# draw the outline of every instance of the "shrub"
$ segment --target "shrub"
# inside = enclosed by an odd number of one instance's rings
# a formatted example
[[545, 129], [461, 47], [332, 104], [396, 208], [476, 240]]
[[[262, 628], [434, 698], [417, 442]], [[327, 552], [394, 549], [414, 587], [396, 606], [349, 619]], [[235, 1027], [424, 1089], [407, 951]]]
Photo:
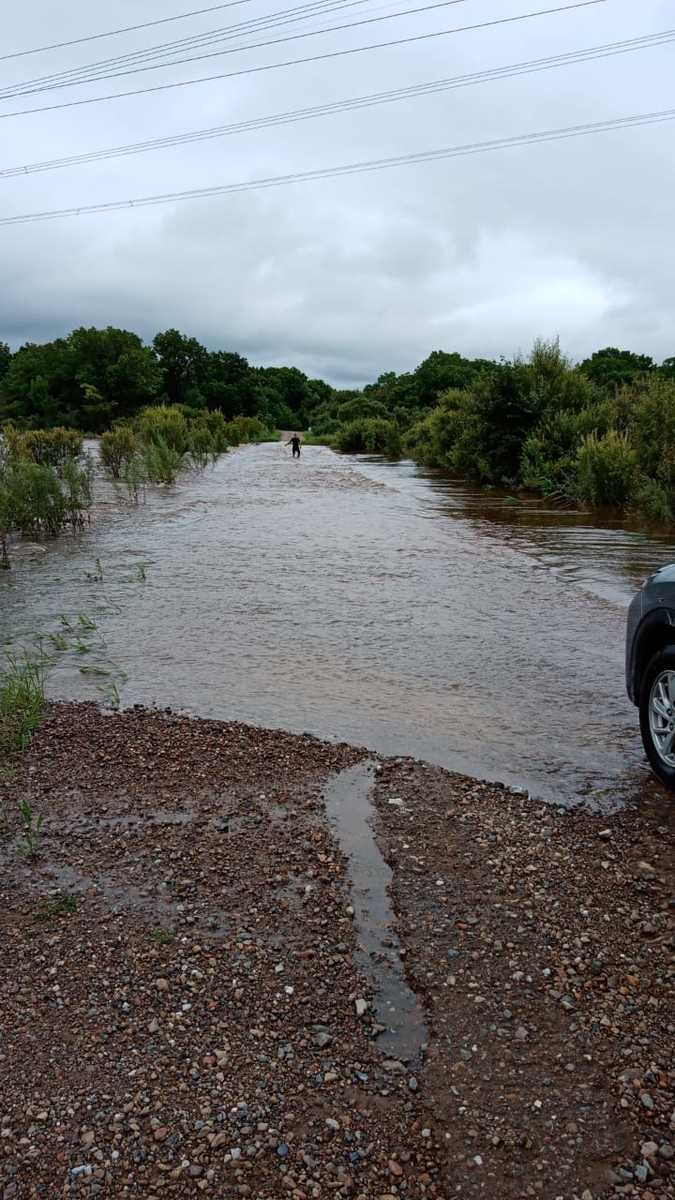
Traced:
[[175, 482], [177, 475], [184, 466], [186, 455], [168, 444], [163, 438], [157, 436], [143, 448], [143, 462], [147, 479], [153, 483], [171, 484]]
[[342, 453], [380, 453], [394, 457], [401, 453], [401, 442], [400, 433], [395, 423], [379, 418], [363, 418], [351, 422], [339, 428], [334, 440], [335, 447]]
[[136, 435], [131, 425], [119, 425], [102, 435], [100, 442], [100, 451], [101, 461], [106, 471], [113, 479], [118, 480], [122, 475], [127, 464], [132, 460], [138, 449], [138, 443]]
[[636, 454], [625, 433], [610, 430], [603, 436], [592, 433], [584, 438], [577, 452], [573, 492], [578, 499], [595, 507], [610, 506], [623, 507], [628, 503], [636, 483]]

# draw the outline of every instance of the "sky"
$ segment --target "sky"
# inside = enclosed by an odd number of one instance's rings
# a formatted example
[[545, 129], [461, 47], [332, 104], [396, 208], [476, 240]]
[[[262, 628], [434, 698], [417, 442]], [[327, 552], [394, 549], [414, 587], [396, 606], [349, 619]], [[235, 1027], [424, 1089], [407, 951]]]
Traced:
[[[559, 337], [564, 351], [577, 361], [601, 346], [618, 345], [662, 359], [675, 354], [674, 122], [271, 188], [0, 228], [0, 337], [14, 348], [26, 341], [45, 341], [83, 325], [120, 325], [150, 340], [158, 330], [176, 327], [214, 349], [237, 350], [255, 364], [288, 364], [340, 386], [360, 386], [387, 370], [411, 370], [435, 348], [485, 358], [527, 353], [536, 337]], [[258, 118], [575, 51], [675, 28], [673, 0], [605, 0], [592, 6], [264, 71], [262, 66], [529, 13], [567, 0], [460, 0], [404, 16], [418, 0], [316, 0], [332, 12], [295, 15], [301, 0], [240, 0], [239, 4], [129, 33], [1, 61], [0, 170]], [[674, 44], [435, 93], [153, 151], [1, 179], [0, 217], [143, 197], [409, 154], [675, 107]], [[179, 14], [214, 0], [118, 0], [114, 6], [94, 6], [87, 0], [26, 0], [6, 13], [0, 56]], [[228, 30], [228, 41], [180, 55], [229, 50], [211, 58], [15, 97], [5, 95], [12, 86], [211, 31]], [[17, 111], [176, 82], [186, 86], [18, 116]], [[232, 27], [283, 13], [283, 26], [257, 33]], [[186, 81], [227, 71], [231, 77], [200, 83]], [[369, 23], [325, 33], [317, 30], [357, 21]], [[265, 47], [252, 44], [293, 35], [296, 39]]]

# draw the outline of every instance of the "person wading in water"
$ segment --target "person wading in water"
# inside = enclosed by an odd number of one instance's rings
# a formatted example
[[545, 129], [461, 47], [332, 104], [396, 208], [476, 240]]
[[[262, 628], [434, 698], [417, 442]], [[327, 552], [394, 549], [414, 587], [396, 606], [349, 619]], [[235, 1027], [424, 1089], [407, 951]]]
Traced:
[[300, 458], [301, 452], [301, 438], [296, 434], [294, 434], [286, 445], [292, 445], [292, 458]]

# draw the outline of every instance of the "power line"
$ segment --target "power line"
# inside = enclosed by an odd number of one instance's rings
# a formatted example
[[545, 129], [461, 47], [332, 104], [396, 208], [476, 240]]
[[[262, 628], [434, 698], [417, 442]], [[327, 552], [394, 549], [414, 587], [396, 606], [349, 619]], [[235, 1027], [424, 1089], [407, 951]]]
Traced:
[[12, 52], [0, 56], [0, 62], [58, 49], [66, 48], [127, 33], [141, 30], [226, 9], [250, 2], [250, 0], [229, 0], [229, 2], [168, 17], [161, 18], [146, 22], [64, 41]]
[[114, 211], [130, 208], [143, 208], [186, 200], [206, 198], [357, 174], [478, 154], [503, 149], [592, 135], [621, 129], [654, 124], [675, 120], [675, 108], [661, 111], [612, 119], [600, 122], [583, 124], [436, 149], [380, 159], [375, 159], [277, 176], [125, 200], [87, 205], [0, 218], [0, 226], [17, 225], [81, 215]]
[[596, 61], [609, 57], [675, 42], [675, 29], [660, 32], [538, 59], [506, 65], [464, 75], [424, 82], [406, 87], [354, 97], [321, 105], [263, 116], [239, 122], [157, 138], [9, 168], [0, 169], [0, 178], [9, 178], [164, 149], [321, 117], [433, 94], [502, 79], [508, 79], [575, 64]]
[[[467, 2], [467, 0], [435, 0], [431, 3], [393, 13], [365, 18], [355, 21], [308, 31], [301, 32], [250, 44], [244, 47], [230, 47], [186, 58], [175, 59], [167, 63], [157, 63], [137, 66], [117, 71], [33, 88], [26, 86], [22, 89], [0, 95], [0, 99], [6, 99], [58, 89], [64, 87], [111, 79], [182, 64], [199, 61], [252, 49], [263, 48], [289, 42], [354, 28], [410, 15], [414, 15]], [[579, 7], [608, 3], [608, 0], [583, 0]]]
[[322, 54], [258, 66], [254, 66], [189, 80], [177, 81], [119, 93], [108, 94], [0, 114], [0, 120], [49, 111], [54, 111], [163, 91], [294, 66], [339, 58], [372, 50], [392, 47], [425, 41], [438, 37], [510, 24], [542, 16], [557, 14], [608, 2], [606, 0], [577, 0], [573, 3], [468, 25], [450, 28], [362, 46], [326, 52]]
[[[13, 84], [2, 90], [0, 98], [8, 98], [12, 96], [50, 89], [48, 85], [71, 84], [115, 77], [111, 74], [103, 74], [106, 68], [115, 69], [133, 65], [140, 67], [157, 59], [184, 50], [198, 49], [211, 46], [234, 37], [243, 36], [338, 9], [360, 6], [369, 0], [310, 0], [310, 2], [291, 9], [283, 10], [190, 37], [152, 47]], [[466, 0], [452, 0], [458, 3]]]

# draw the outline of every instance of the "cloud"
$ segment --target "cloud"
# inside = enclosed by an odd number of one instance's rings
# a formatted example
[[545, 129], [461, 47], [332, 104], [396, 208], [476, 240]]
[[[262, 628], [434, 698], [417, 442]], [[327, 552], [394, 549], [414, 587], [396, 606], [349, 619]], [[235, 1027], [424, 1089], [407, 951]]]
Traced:
[[[12, 344], [55, 337], [80, 324], [116, 324], [147, 336], [173, 324], [213, 346], [239, 350], [256, 363], [287, 362], [343, 385], [366, 382], [385, 369], [409, 370], [435, 347], [488, 357], [527, 349], [536, 335], [559, 334], [566, 350], [577, 358], [610, 342], [664, 357], [675, 352], [672, 287], [675, 251], [670, 235], [675, 169], [669, 151], [673, 127], [665, 125], [259, 192], [0, 230], [4, 282], [0, 294], [0, 337]], [[4, 181], [6, 213], [137, 196], [377, 157], [669, 107], [670, 47], [158, 153]], [[668, 26], [665, 2], [647, 0], [640, 6], [617, 2], [497, 30], [151, 96], [4, 121], [8, 165], [304, 106], [632, 36]], [[212, 16], [5, 65], [17, 80], [212, 27], [222, 17]], [[33, 0], [31, 14], [13, 11], [6, 34], [7, 47], [33, 44], [37, 37], [65, 39], [93, 28], [93, 9], [79, 0], [58, 21], [48, 0]], [[375, 27], [294, 43], [293, 54], [378, 39]], [[448, 12], [386, 22], [394, 37], [449, 25]], [[526, 10], [526, 3], [486, 0], [480, 20]], [[231, 55], [233, 64], [276, 60], [288, 51], [274, 48]], [[126, 0], [114, 9], [119, 24], [137, 20], [137, 6]], [[144, 18], [165, 14], [160, 0], [146, 0]], [[166, 78], [196, 74], [188, 66], [152, 74]], [[464, 17], [478, 14], [474, 0], [465, 0]], [[275, 10], [256, 0], [250, 15]], [[101, 84], [78, 90], [78, 96], [100, 92]]]

